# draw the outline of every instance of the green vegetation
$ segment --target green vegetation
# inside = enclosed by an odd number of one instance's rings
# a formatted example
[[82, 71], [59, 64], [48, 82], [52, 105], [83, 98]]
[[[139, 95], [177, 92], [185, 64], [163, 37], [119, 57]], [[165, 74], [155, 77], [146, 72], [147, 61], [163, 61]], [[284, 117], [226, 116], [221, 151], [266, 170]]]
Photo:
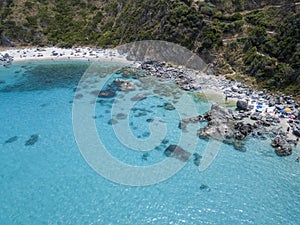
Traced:
[[17, 45], [54, 45], [64, 47], [83, 45], [107, 47], [111, 47], [138, 40], [147, 40], [151, 39], [164, 40], [177, 43], [190, 49], [208, 59], [213, 55], [218, 56], [214, 63], [217, 72], [224, 74], [236, 74], [231, 79], [243, 77], [259, 87], [282, 91], [296, 95], [300, 95], [299, 63], [300, 51], [299, 36], [300, 22], [299, 13], [300, 7], [295, 5], [293, 0], [264, 0], [260, 1], [244, 0], [208, 0], [202, 1], [184, 0], [66, 0], [48, 1], [44, 0], [2, 0], [0, 4], [0, 32], [2, 39], [7, 38]]

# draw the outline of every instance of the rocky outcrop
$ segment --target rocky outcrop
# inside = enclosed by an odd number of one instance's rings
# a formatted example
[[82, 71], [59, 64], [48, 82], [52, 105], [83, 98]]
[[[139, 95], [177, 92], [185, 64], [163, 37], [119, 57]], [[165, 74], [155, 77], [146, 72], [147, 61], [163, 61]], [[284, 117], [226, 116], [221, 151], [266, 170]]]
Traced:
[[272, 141], [272, 147], [276, 148], [275, 149], [276, 154], [279, 156], [287, 156], [292, 154], [292, 148], [291, 146], [286, 139], [286, 136], [282, 135], [277, 135]]
[[235, 133], [234, 135], [235, 139], [240, 140], [244, 140], [248, 135], [249, 134], [251, 133], [253, 129], [251, 124], [247, 123], [248, 124], [244, 124], [243, 122], [237, 122], [239, 123], [235, 124]]
[[141, 64], [140, 68], [145, 72], [147, 76], [157, 77], [161, 80], [174, 80], [176, 83], [181, 89], [190, 91], [191, 90], [197, 90], [201, 89], [201, 85], [200, 84], [196, 82], [196, 78], [194, 74], [187, 71], [181, 68], [173, 67], [167, 67], [165, 63], [151, 60], [152, 61], [146, 61]]
[[115, 88], [113, 89], [116, 89], [120, 91], [130, 91], [135, 90], [135, 86], [133, 82], [127, 80], [121, 79], [115, 79], [111, 85]]
[[[201, 138], [207, 139], [211, 138], [219, 140], [227, 144], [233, 145], [234, 148], [240, 151], [246, 151], [244, 144], [247, 137], [252, 133], [252, 137], [258, 138], [263, 140], [270, 136], [272, 132], [270, 133], [267, 128], [267, 127], [275, 125], [278, 122], [271, 116], [262, 118], [260, 115], [255, 118], [256, 122], [254, 124], [246, 123], [242, 121], [238, 120], [236, 115], [233, 111], [220, 106], [216, 104], [213, 104], [210, 111], [209, 111], [204, 114], [204, 118], [209, 122], [204, 128], [201, 128], [198, 132], [198, 136]], [[292, 148], [287, 137], [286, 133], [280, 129], [278, 130], [274, 130], [272, 145], [275, 149], [276, 154], [280, 156], [287, 156], [292, 154]]]
[[212, 138], [222, 141], [225, 139], [229, 139], [234, 137], [235, 129], [234, 130], [235, 125], [233, 115], [233, 111], [225, 108], [216, 104], [211, 105], [211, 110], [205, 113], [204, 117], [208, 122], [208, 123], [205, 127], [200, 129], [198, 132], [198, 136], [201, 138], [207, 139]]
[[[93, 92], [92, 94], [98, 94], [98, 97], [103, 98], [111, 98], [115, 97], [117, 92], [119, 91], [123, 91], [126, 92], [135, 90], [135, 86], [133, 82], [127, 80], [121, 79], [115, 79], [112, 83], [108, 85], [108, 88], [104, 90], [98, 91]], [[144, 96], [138, 95], [131, 99], [134, 101], [140, 100], [146, 97]]]
[[198, 130], [198, 136], [204, 139], [208, 139], [212, 138], [223, 142], [224, 143], [232, 145], [237, 150], [242, 151], [246, 151], [244, 144], [244, 141], [248, 135], [252, 132], [252, 128], [250, 124], [245, 124], [242, 122], [237, 122], [235, 114], [233, 111], [225, 108], [216, 104], [213, 104], [209, 112], [205, 113], [204, 118], [209, 122], [205, 127]]

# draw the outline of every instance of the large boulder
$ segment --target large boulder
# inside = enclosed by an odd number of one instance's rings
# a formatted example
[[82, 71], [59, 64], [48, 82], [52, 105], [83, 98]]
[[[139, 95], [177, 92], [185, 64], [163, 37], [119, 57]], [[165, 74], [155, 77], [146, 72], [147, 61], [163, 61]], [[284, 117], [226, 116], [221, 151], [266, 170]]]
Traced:
[[296, 128], [293, 129], [293, 134], [298, 137], [300, 137], [300, 130]]
[[211, 105], [211, 110], [205, 113], [204, 117], [208, 122], [208, 123], [205, 127], [200, 129], [198, 132], [198, 136], [205, 139], [212, 138], [223, 141], [225, 139], [229, 139], [234, 137], [235, 130], [234, 127], [235, 120], [233, 111], [225, 108], [216, 104]]
[[244, 100], [238, 100], [236, 105], [237, 107], [237, 109], [246, 111], [248, 108], [248, 102]]
[[279, 156], [288, 156], [292, 154], [292, 148], [291, 146], [286, 139], [286, 137], [281, 135], [278, 135], [273, 139], [271, 144], [274, 149], [275, 147], [275, 153]]

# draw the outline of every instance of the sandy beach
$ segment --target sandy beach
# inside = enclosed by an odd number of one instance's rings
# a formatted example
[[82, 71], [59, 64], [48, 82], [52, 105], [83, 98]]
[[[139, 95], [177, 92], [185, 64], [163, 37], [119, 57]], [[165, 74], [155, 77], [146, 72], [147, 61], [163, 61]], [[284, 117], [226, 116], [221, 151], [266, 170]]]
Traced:
[[33, 60], [75, 60], [98, 61], [111, 61], [131, 64], [135, 64], [135, 62], [127, 60], [126, 56], [125, 54], [121, 54], [115, 49], [101, 49], [86, 47], [82, 47], [67, 49], [68, 48], [46, 47], [45, 48], [39, 47], [34, 48], [16, 48], [2, 49], [0, 52], [0, 57], [5, 56], [3, 55], [7, 54], [12, 57], [14, 62], [26, 61]]

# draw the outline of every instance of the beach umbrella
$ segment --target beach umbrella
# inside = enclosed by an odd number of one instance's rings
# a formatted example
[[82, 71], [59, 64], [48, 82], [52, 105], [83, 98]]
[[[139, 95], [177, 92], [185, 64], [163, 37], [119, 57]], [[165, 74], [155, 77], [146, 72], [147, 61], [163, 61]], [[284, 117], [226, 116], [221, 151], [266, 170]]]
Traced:
[[257, 105], [257, 107], [256, 105], [257, 109], [262, 109], [263, 106], [261, 105]]
[[287, 113], [291, 113], [291, 109], [290, 108], [286, 108], [283, 110]]
[[285, 110], [280, 110], [279, 112], [283, 114], [287, 113], [286, 112]]

